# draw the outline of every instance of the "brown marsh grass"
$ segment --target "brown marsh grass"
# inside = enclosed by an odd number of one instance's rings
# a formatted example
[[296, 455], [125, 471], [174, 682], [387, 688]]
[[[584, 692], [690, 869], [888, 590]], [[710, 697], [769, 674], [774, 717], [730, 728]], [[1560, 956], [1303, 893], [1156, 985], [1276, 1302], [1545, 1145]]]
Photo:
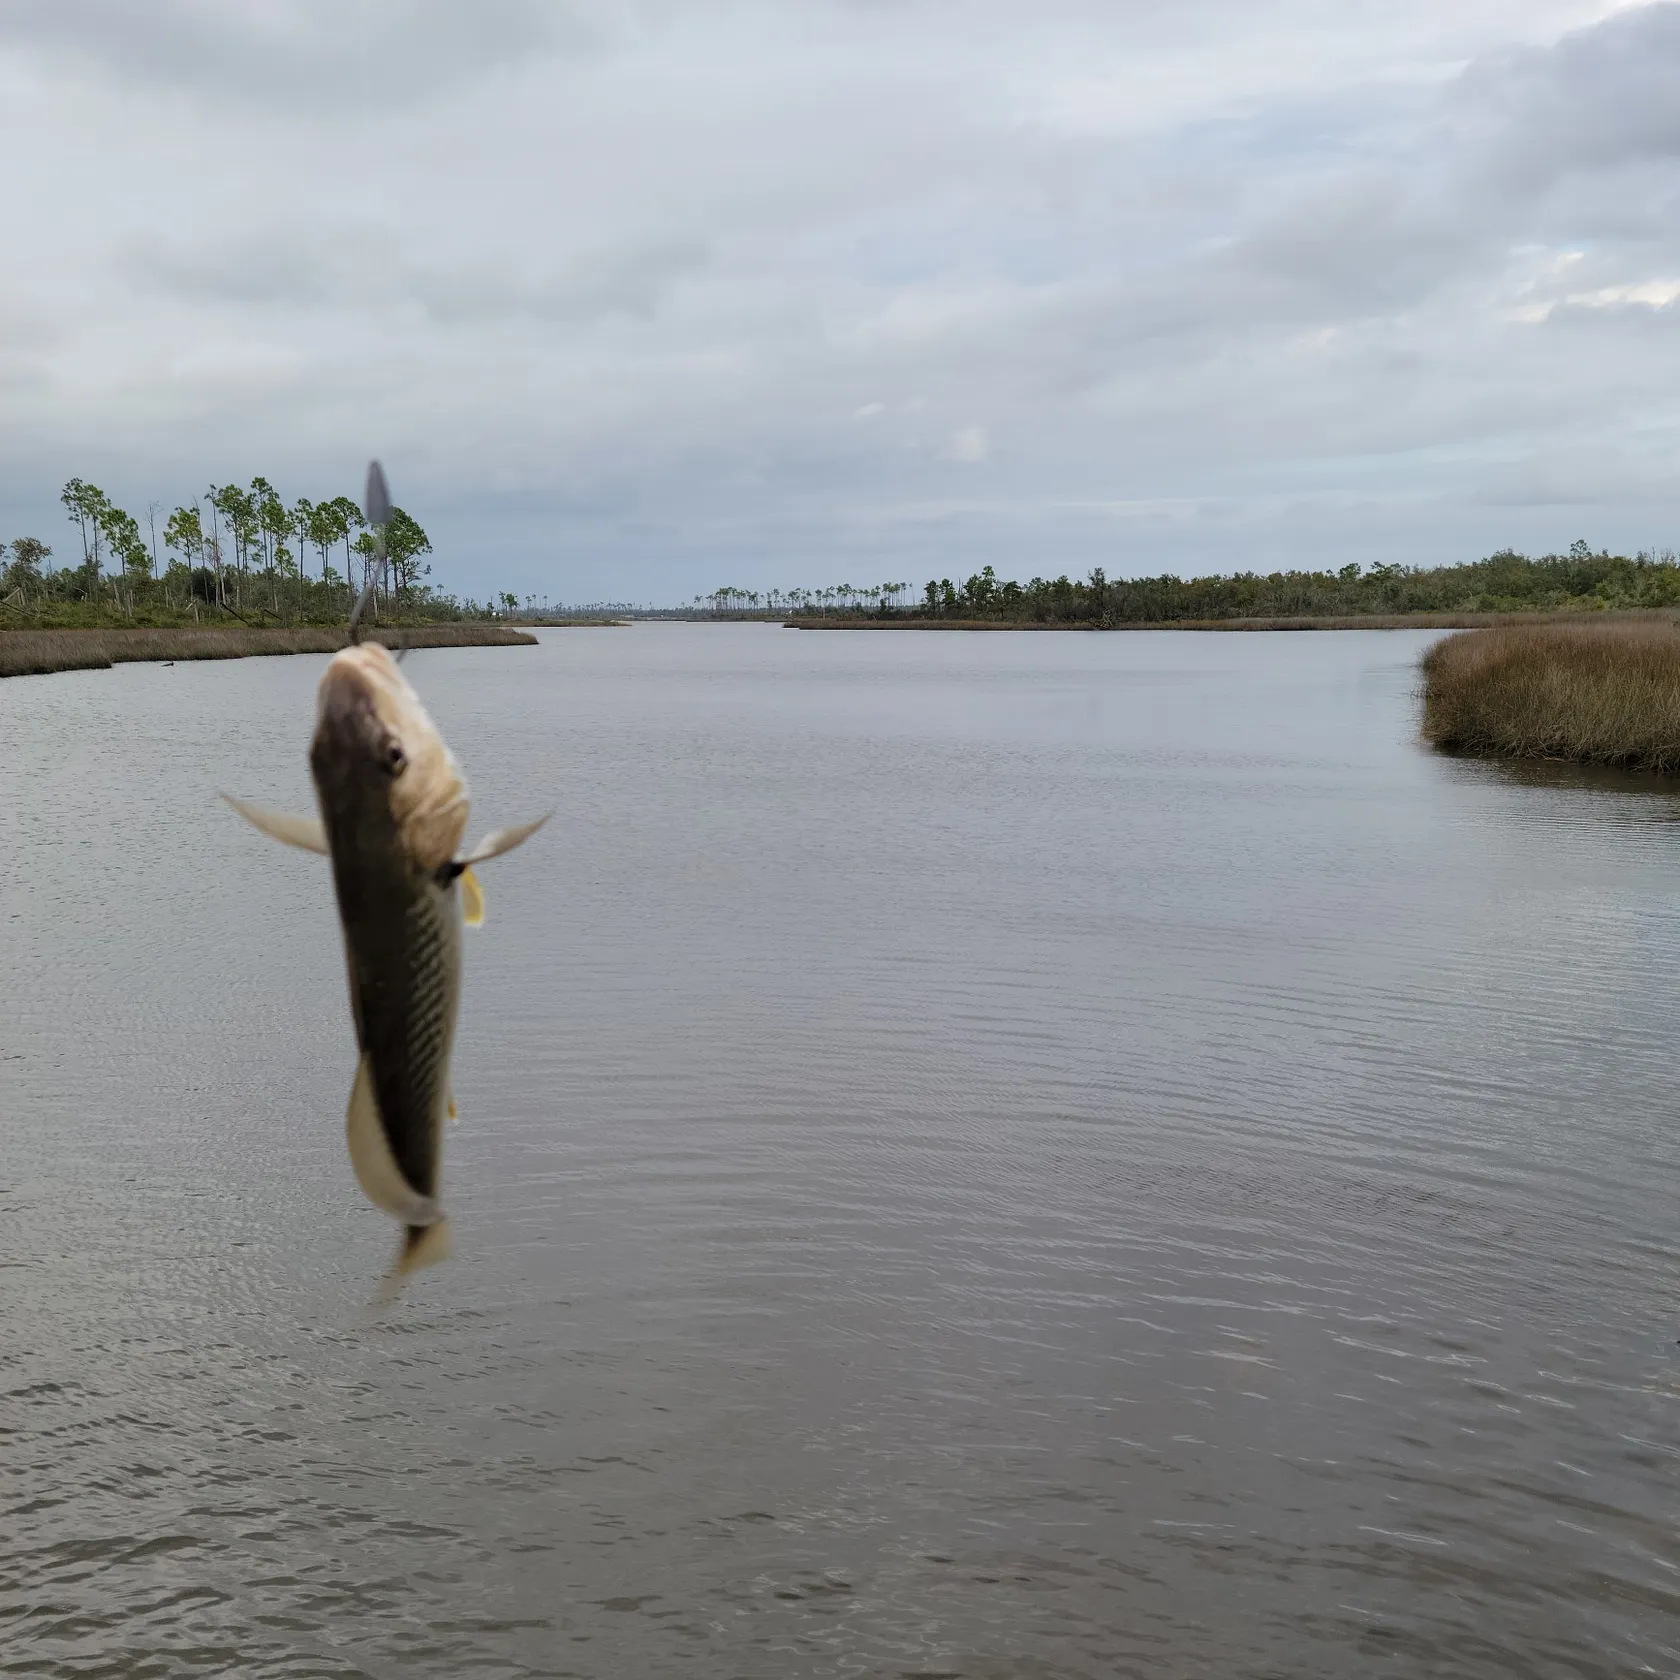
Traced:
[[[96, 630], [0, 630], [0, 677], [106, 667], [122, 662], [221, 659], [268, 655], [332, 652], [348, 645], [347, 630], [318, 628], [192, 628]], [[379, 630], [370, 636], [390, 647], [508, 646], [535, 644], [536, 638], [522, 631], [495, 624], [461, 623], [414, 626]]]
[[1423, 656], [1423, 735], [1436, 747], [1460, 752], [1605, 764], [1672, 774], [1680, 771], [1680, 628], [1667, 621], [1512, 626], [1448, 636]]

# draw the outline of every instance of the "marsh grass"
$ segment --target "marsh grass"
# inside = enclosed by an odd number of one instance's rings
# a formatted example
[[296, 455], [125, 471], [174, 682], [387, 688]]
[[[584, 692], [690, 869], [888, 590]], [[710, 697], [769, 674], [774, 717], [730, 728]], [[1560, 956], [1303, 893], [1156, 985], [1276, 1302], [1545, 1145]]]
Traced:
[[[94, 630], [0, 630], [0, 677], [106, 667], [123, 662], [203, 660], [336, 651], [349, 643], [346, 629], [277, 628], [142, 628]], [[509, 646], [535, 644], [536, 637], [501, 625], [462, 623], [422, 625], [380, 630], [371, 637], [390, 647]]]
[[1423, 656], [1423, 735], [1438, 748], [1469, 753], [1605, 764], [1669, 774], [1680, 773], [1680, 627], [1665, 621], [1511, 626], [1449, 636]]

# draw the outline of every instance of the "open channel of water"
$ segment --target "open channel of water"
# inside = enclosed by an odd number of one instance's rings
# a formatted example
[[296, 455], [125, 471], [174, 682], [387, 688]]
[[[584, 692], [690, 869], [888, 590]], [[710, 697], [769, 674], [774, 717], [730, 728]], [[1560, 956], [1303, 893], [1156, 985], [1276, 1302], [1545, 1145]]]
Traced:
[[476, 830], [557, 808], [538, 839], [483, 871], [489, 921], [471, 935], [446, 1178], [459, 1252], [381, 1316], [366, 1306], [395, 1238], [352, 1183], [341, 1134], [353, 1049], [327, 868], [245, 829], [215, 790], [304, 807], [315, 657], [122, 668], [0, 683], [0, 1137], [0, 1674], [41, 1676], [482, 1677], [1111, 1679], [1115, 1676], [1619, 1676], [1680, 1671], [1680, 1093], [1680, 796], [1650, 781], [1434, 758], [1414, 740], [1415, 634], [811, 634], [746, 625], [547, 632], [539, 649], [417, 651], [406, 665], [474, 781]]

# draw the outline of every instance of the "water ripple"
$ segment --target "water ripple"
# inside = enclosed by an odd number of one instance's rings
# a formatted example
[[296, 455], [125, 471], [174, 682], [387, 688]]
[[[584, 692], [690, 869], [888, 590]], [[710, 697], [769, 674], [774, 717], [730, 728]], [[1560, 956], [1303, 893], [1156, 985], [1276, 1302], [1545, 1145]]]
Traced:
[[416, 652], [409, 668], [470, 769], [486, 823], [561, 804], [541, 842], [493, 866], [488, 927], [471, 941], [448, 1186], [461, 1252], [382, 1316], [366, 1304], [393, 1237], [349, 1181], [339, 1131], [351, 1060], [336, 928], [322, 871], [227, 822], [213, 791], [306, 801], [302, 747], [317, 659], [122, 669], [0, 684], [0, 776], [27, 864], [0, 883], [8, 942], [0, 1080], [10, 1147], [0, 1190], [0, 1674], [43, 1676], [961, 1676], [965, 1680], [1223, 1674], [1587, 1677], [1679, 1672], [1679, 1263], [1668, 1049], [1680, 952], [1680, 798], [1651, 781], [1430, 759], [1410, 742], [1415, 637], [901, 637], [652, 627], [549, 637], [539, 650]]

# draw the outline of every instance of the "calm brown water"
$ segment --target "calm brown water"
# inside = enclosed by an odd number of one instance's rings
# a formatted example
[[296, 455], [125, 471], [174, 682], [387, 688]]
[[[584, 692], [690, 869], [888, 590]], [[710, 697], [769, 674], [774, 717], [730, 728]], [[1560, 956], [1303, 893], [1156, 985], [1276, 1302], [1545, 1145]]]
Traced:
[[700, 1677], [1613, 1676], [1680, 1673], [1680, 1092], [1680, 799], [1647, 783], [1434, 760], [1412, 742], [1413, 634], [1155, 636], [801, 634], [753, 626], [549, 633], [540, 649], [416, 652], [407, 666], [475, 781], [477, 828], [560, 807], [542, 837], [484, 871], [490, 921], [471, 936], [447, 1180], [461, 1252], [379, 1320], [365, 1306], [395, 1239], [353, 1188], [340, 1133], [353, 1052], [326, 867], [263, 841], [213, 801], [217, 787], [302, 806], [315, 658], [123, 669], [0, 683], [0, 794], [11, 862], [0, 885], [0, 1674], [42, 1676]]

